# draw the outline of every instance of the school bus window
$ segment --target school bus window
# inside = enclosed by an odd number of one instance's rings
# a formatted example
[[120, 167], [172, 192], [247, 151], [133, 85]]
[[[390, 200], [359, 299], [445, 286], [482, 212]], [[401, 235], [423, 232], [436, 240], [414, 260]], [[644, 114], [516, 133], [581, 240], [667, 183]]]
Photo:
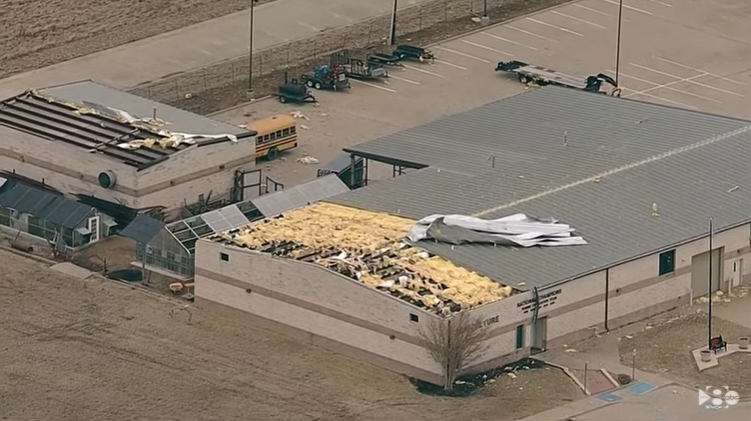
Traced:
[[283, 131], [279, 130], [276, 132], [277, 138], [281, 138], [282, 136], [282, 132]]
[[291, 134], [295, 134], [296, 132], [296, 126], [292, 126], [291, 128], [290, 126], [290, 132]]
[[288, 128], [286, 128], [282, 130], [282, 136], [287, 137], [285, 136], [289, 136], [290, 132], [290, 129]]
[[270, 139], [272, 140], [276, 139], [276, 132], [274, 132], [270, 134]]

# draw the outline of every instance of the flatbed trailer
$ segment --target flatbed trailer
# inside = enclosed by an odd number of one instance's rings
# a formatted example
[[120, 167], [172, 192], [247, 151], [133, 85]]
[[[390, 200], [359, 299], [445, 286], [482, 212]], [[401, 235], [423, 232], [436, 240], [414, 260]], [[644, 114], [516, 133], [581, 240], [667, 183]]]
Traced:
[[499, 62], [494, 70], [517, 74], [519, 81], [525, 84], [533, 83], [541, 86], [550, 85], [554, 85], [576, 89], [591, 92], [606, 94], [600, 90], [603, 81], [615, 87], [610, 95], [616, 96], [620, 96], [621, 89], [617, 85], [614, 79], [601, 73], [595, 76], [590, 76], [583, 80], [551, 69], [514, 60], [507, 62]]

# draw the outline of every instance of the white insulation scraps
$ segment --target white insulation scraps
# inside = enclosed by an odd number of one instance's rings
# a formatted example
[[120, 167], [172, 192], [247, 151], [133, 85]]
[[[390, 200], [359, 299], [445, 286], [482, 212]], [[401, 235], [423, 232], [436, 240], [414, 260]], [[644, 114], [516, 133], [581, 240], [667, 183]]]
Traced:
[[543, 246], [555, 246], [586, 245], [587, 243], [582, 237], [574, 235], [574, 230], [571, 226], [560, 223], [556, 220], [544, 220], [531, 217], [521, 213], [493, 220], [485, 220], [469, 216], [455, 215], [432, 215], [418, 221], [410, 230], [408, 234], [409, 239], [414, 242], [429, 240], [456, 245], [474, 243], [483, 243], [524, 247]]

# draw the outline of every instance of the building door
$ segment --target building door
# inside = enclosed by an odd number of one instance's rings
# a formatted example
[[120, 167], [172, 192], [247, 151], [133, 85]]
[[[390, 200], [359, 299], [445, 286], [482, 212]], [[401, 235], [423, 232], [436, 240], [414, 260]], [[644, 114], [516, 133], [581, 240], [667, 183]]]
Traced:
[[94, 242], [99, 241], [100, 237], [100, 233], [99, 229], [100, 223], [100, 216], [95, 216], [88, 219], [89, 226], [88, 227], [91, 233], [90, 242]]
[[[693, 297], [698, 297], [706, 295], [710, 292], [709, 281], [709, 251], [696, 255], [692, 257], [691, 267], [692, 273], [691, 287]], [[712, 250], [712, 282], [711, 293], [719, 290], [723, 272], [722, 264], [724, 260], [724, 248]]]
[[733, 283], [730, 287], [730, 289], [741, 285], [742, 283], [743, 271], [744, 259], [742, 258], [735, 262], [733, 266], [734, 270], [733, 279]]
[[531, 347], [533, 352], [541, 352], [546, 349], [547, 335], [547, 317], [538, 317], [532, 326], [532, 336]]

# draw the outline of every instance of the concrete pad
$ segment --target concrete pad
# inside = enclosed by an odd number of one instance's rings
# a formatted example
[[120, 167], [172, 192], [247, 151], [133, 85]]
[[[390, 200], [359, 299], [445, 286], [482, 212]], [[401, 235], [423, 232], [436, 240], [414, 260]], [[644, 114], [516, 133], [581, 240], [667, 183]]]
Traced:
[[720, 351], [717, 353], [712, 353], [710, 361], [705, 362], [701, 360], [701, 351], [706, 350], [708, 347], [703, 347], [692, 351], [692, 354], [698, 367], [699, 371], [702, 371], [715, 366], [719, 365], [719, 358], [726, 356], [731, 355], [738, 352], [747, 353], [751, 353], [751, 348], [744, 349], [740, 349], [739, 344], [727, 344], [727, 351]]
[[85, 269], [68, 262], [54, 264], [51, 268], [65, 274], [81, 279], [87, 279], [94, 274], [90, 271]]

